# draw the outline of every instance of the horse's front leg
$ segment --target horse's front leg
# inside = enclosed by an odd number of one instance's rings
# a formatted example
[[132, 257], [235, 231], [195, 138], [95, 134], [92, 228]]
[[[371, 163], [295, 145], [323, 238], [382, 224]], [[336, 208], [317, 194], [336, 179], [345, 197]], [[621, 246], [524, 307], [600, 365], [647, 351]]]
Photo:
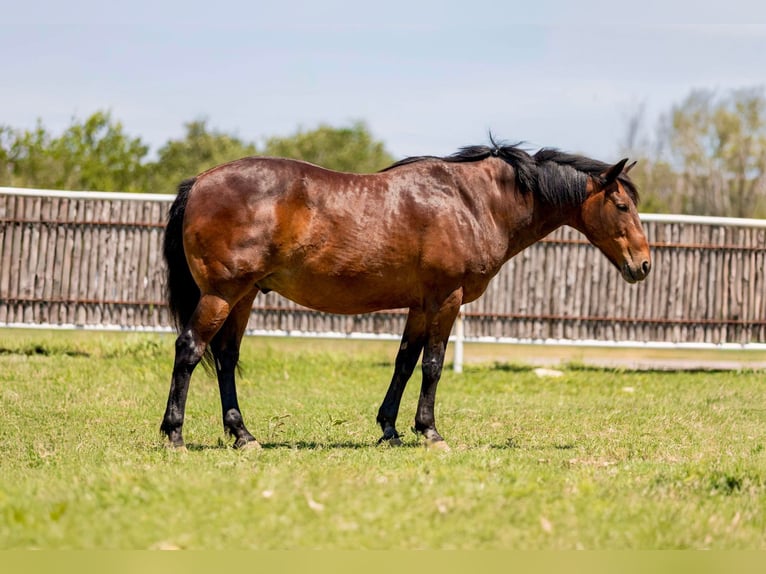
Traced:
[[424, 436], [427, 447], [445, 450], [450, 449], [436, 428], [434, 411], [436, 391], [441, 375], [450, 332], [459, 311], [462, 300], [462, 288], [452, 293], [441, 306], [428, 327], [428, 339], [423, 350], [422, 373], [422, 382], [415, 420], [415, 430]]
[[394, 373], [385, 397], [378, 412], [377, 421], [380, 424], [383, 434], [377, 443], [386, 443], [393, 446], [401, 445], [400, 435], [396, 429], [396, 422], [403, 392], [414, 370], [424, 345], [425, 339], [425, 316], [421, 310], [410, 309], [399, 349], [396, 357]]

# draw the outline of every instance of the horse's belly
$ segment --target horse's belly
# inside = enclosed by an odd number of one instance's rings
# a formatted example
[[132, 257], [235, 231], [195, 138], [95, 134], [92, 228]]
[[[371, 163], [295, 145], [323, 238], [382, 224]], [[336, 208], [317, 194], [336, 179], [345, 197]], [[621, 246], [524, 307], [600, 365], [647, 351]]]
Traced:
[[359, 314], [388, 309], [408, 308], [418, 304], [419, 296], [416, 288], [395, 277], [371, 276], [324, 276], [307, 273], [274, 274], [258, 284], [262, 287], [271, 290], [303, 306], [323, 312], [346, 314]]

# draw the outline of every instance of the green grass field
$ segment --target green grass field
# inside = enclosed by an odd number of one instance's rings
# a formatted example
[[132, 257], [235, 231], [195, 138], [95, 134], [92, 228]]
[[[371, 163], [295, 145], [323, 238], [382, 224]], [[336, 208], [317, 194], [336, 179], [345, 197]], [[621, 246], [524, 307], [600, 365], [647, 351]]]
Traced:
[[[717, 372], [638, 372], [585, 368], [576, 359], [559, 378], [540, 378], [520, 360], [469, 364], [462, 375], [445, 368], [437, 399], [437, 425], [452, 447], [452, 453], [428, 452], [414, 434], [407, 434], [403, 448], [377, 447], [376, 412], [390, 379], [396, 343], [301, 341], [248, 338], [243, 346], [240, 401], [248, 427], [265, 447], [259, 451], [236, 452], [222, 431], [216, 381], [199, 369], [192, 380], [185, 429], [188, 452], [166, 450], [158, 429], [167, 396], [174, 343], [171, 336], [72, 332], [59, 333], [1, 330], [0, 339], [0, 549], [679, 549], [766, 549], [766, 420], [763, 373], [752, 370]], [[401, 404], [400, 431], [412, 425], [420, 377], [412, 379]]]

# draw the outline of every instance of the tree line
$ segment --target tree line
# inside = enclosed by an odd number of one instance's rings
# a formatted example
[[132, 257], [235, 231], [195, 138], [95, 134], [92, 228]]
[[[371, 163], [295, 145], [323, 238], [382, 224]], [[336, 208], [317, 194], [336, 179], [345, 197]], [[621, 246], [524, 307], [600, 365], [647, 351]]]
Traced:
[[73, 119], [69, 127], [59, 135], [52, 134], [39, 122], [33, 130], [22, 130], [0, 125], [0, 186], [10, 186], [48, 189], [172, 193], [180, 181], [221, 163], [247, 156], [268, 155], [301, 159], [341, 171], [377, 171], [395, 161], [382, 142], [375, 140], [364, 122], [356, 122], [344, 127], [321, 125], [311, 130], [300, 130], [289, 136], [268, 138], [261, 146], [209, 127], [206, 120], [198, 120], [185, 124], [185, 135], [179, 139], [171, 139], [159, 148], [156, 160], [149, 160], [149, 146], [138, 137], [129, 136], [121, 123], [113, 118], [109, 112], [98, 111], [84, 120]]
[[[109, 112], [99, 111], [84, 120], [75, 120], [59, 135], [52, 134], [39, 122], [33, 130], [21, 130], [0, 124], [0, 185], [57, 189], [172, 193], [179, 181], [220, 163], [250, 155], [271, 155], [301, 159], [333, 169], [354, 172], [374, 172], [395, 161], [382, 142], [375, 139], [362, 121], [339, 127], [321, 125], [311, 130], [299, 130], [289, 136], [268, 138], [260, 145], [210, 127], [205, 119], [186, 123], [184, 137], [169, 140], [159, 148], [155, 159], [149, 159], [149, 146], [138, 137], [131, 136]], [[644, 107], [640, 107], [628, 119], [620, 151], [640, 161], [631, 174], [642, 193], [641, 211], [743, 217], [766, 217], [766, 99], [763, 88], [747, 88], [721, 93], [711, 90], [695, 90], [660, 117], [654, 129], [647, 126]]]

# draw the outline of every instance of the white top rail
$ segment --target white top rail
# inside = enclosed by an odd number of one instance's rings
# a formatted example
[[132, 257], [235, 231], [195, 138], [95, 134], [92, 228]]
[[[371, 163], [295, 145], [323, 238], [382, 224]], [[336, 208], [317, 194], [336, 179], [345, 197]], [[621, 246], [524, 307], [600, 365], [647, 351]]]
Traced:
[[[142, 201], [148, 200], [153, 201], [171, 202], [175, 198], [175, 194], [137, 193], [117, 192], [81, 191], [48, 190], [27, 188], [5, 187], [0, 187], [0, 194], [43, 197], [52, 197], [78, 199], [92, 199]], [[657, 214], [649, 213], [640, 215], [641, 220], [646, 222], [679, 223], [756, 228], [766, 228], [766, 219], [759, 219], [724, 217], [673, 214]]]
[[682, 223], [725, 226], [737, 227], [766, 228], [766, 219], [723, 217], [674, 214], [640, 214], [641, 220], [645, 222], [674, 223]]
[[45, 190], [41, 189], [8, 187], [0, 187], [0, 194], [25, 196], [82, 199], [142, 201], [146, 200], [171, 202], [175, 197], [175, 193], [171, 194], [141, 193], [116, 192], [84, 191]]

